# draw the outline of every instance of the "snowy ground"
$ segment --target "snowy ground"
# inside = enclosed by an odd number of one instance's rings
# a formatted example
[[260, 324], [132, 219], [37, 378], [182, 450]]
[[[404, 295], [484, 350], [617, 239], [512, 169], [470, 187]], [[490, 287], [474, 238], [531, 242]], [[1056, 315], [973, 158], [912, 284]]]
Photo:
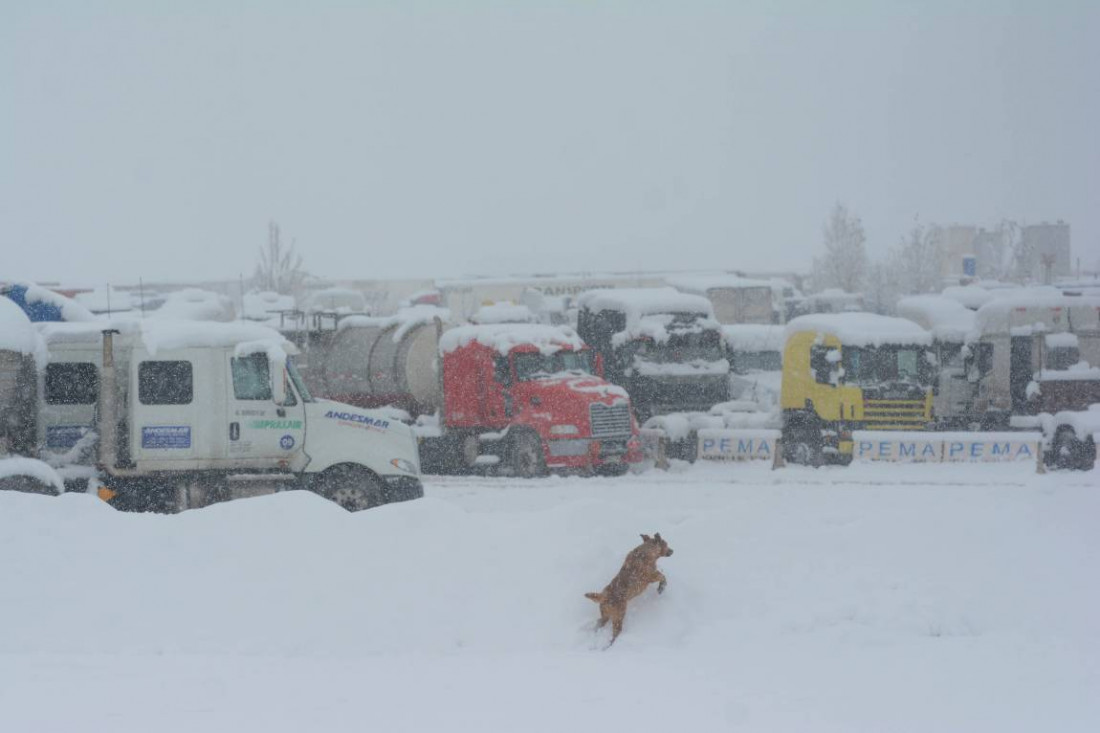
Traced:
[[[710, 465], [619, 479], [428, 479], [428, 499], [353, 515], [304, 492], [240, 501], [174, 516], [121, 514], [85, 494], [52, 497], [0, 492], [0, 731], [604, 731], [1091, 731], [1100, 729], [1100, 531], [1100, 474], [1033, 474], [1030, 466], [868, 465], [822, 470]], [[651, 590], [631, 604], [624, 634], [610, 651], [592, 630], [597, 608], [581, 594], [603, 588], [641, 532], [661, 531], [676, 553], [660, 561], [670, 586], [660, 598]]]

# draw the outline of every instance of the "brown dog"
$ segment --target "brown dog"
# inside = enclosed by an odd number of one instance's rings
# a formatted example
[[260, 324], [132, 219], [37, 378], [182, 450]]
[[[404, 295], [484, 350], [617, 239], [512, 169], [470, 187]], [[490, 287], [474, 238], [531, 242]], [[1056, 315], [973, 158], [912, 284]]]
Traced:
[[658, 558], [671, 556], [673, 551], [657, 532], [654, 537], [642, 534], [643, 543], [634, 549], [628, 554], [620, 571], [601, 593], [585, 593], [586, 597], [600, 604], [601, 616], [595, 628], [602, 628], [610, 619], [613, 630], [610, 646], [621, 633], [628, 603], [632, 599], [641, 594], [653, 581], [658, 583], [658, 593], [663, 593], [668, 579], [655, 567]]

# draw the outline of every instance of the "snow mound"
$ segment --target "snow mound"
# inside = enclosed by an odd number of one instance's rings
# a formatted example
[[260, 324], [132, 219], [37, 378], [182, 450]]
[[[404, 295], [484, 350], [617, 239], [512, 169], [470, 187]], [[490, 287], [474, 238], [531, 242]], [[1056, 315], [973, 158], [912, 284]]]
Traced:
[[901, 298], [896, 306], [899, 315], [912, 321], [931, 332], [934, 338], [946, 341], [964, 342], [974, 331], [975, 313], [956, 300], [948, 297], [932, 295], [919, 295]]

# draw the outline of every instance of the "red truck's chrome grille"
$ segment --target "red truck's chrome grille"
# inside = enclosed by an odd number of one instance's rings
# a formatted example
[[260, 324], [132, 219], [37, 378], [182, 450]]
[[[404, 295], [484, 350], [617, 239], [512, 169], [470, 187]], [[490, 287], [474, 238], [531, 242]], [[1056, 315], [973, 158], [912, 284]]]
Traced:
[[631, 418], [628, 404], [623, 403], [614, 405], [608, 405], [601, 403], [592, 403], [590, 407], [590, 416], [592, 432], [592, 436], [596, 438], [630, 436], [632, 427]]

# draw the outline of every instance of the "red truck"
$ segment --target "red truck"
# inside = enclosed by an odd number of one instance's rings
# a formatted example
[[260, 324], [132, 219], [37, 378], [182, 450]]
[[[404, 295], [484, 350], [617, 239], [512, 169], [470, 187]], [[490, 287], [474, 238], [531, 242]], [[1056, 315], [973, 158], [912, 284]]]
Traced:
[[620, 475], [643, 457], [628, 392], [604, 380], [596, 354], [569, 328], [536, 324], [466, 325], [444, 331], [439, 319], [384, 319], [353, 316], [341, 320], [331, 336], [313, 341], [305, 372], [311, 388], [324, 396], [365, 407], [397, 406], [417, 420], [423, 472], [463, 473], [487, 466], [519, 477], [542, 475], [552, 470]]

